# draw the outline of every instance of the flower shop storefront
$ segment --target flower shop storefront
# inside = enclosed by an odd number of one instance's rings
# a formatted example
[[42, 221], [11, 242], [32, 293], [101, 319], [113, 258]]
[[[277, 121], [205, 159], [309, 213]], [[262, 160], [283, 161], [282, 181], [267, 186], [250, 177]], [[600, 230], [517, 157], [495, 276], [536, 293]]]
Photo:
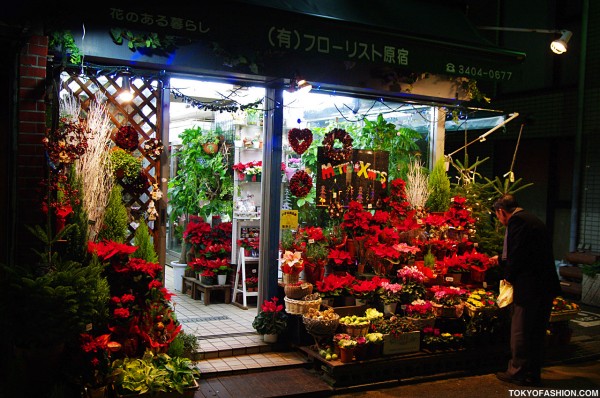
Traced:
[[[442, 158], [446, 110], [475, 94], [465, 74], [447, 65], [460, 65], [454, 51], [481, 68], [512, 67], [520, 55], [489, 47], [420, 39], [379, 29], [374, 31], [304, 14], [298, 23], [289, 11], [260, 9], [241, 1], [208, 5], [197, 18], [183, 5], [167, 18], [160, 11], [102, 7], [75, 42], [86, 57], [73, 59], [73, 45], [57, 43], [53, 74], [58, 95], [55, 130], [45, 143], [50, 159], [48, 166], [61, 181], [50, 181], [55, 190], [46, 210], [59, 235], [74, 212], [68, 199], [82, 189], [67, 190], [66, 172], [81, 148], [99, 150], [95, 159], [77, 174], [93, 179], [85, 209], [106, 209], [103, 221], [79, 220], [90, 232], [89, 256], [110, 267], [110, 278], [100, 275], [104, 305], [96, 315], [109, 313], [107, 327], [91, 330], [81, 348], [101, 359], [119, 378], [130, 367], [159, 366], [159, 373], [174, 366], [163, 356], [181, 330], [162, 282], [170, 195], [177, 191], [169, 186], [170, 105], [180, 102], [213, 114], [215, 124], [189, 135], [189, 143], [202, 141], [202, 154], [190, 155], [191, 165], [210, 166], [210, 175], [227, 194], [195, 202], [182, 235], [184, 265], [208, 273], [229, 272], [232, 295], [253, 293], [260, 309], [256, 322], [263, 334], [279, 334], [279, 344], [301, 347], [314, 359], [333, 366], [348, 366], [431, 350], [460, 350], [466, 346], [462, 338], [479, 314], [486, 314], [482, 341], [501, 333], [492, 299], [497, 266], [490, 257], [502, 233], [466, 187], [458, 184], [451, 193]], [[176, 76], [235, 85], [234, 92], [257, 86], [265, 91], [261, 100], [232, 101], [228, 95], [207, 99], [186, 94], [171, 85]], [[238, 280], [239, 273], [231, 270], [241, 259], [257, 263], [257, 274]], [[175, 355], [176, 368], [189, 375], [178, 387], [192, 387], [190, 365]], [[77, 136], [81, 115], [98, 142]], [[343, 42], [343, 54], [335, 53], [334, 41], [347, 32], [354, 39]], [[94, 370], [86, 376], [90, 385], [107, 384]], [[314, 92], [303, 95], [301, 77], [310, 77]], [[230, 116], [231, 131], [223, 131], [218, 114]], [[440, 48], [446, 48], [444, 61], [427, 59]], [[119, 97], [124, 88], [134, 94], [131, 103]], [[320, 32], [316, 35], [301, 28], [310, 23]], [[415, 70], [436, 72], [424, 74], [405, 80]], [[131, 242], [142, 250], [144, 259], [136, 257]], [[98, 178], [98, 170], [110, 170], [105, 179]], [[198, 193], [215, 193], [204, 184]], [[65, 26], [76, 22], [76, 14], [68, 17]], [[258, 292], [249, 292], [249, 283], [257, 284]], [[146, 358], [146, 351], [154, 353], [156, 360]], [[247, 16], [260, 16], [249, 25]], [[476, 234], [486, 230], [485, 241]], [[47, 258], [54, 259], [51, 246]]]

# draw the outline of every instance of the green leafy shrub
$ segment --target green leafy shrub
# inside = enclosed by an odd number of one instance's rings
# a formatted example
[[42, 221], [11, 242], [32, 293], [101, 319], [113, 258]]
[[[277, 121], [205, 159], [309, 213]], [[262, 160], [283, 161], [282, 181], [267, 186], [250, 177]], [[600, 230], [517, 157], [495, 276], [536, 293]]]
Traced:
[[430, 195], [427, 201], [427, 206], [430, 212], [444, 212], [448, 210], [450, 203], [451, 194], [450, 181], [446, 173], [444, 158], [440, 157], [436, 162], [429, 176], [428, 184]]
[[135, 232], [133, 243], [133, 245], [139, 248], [129, 257], [135, 258], [139, 258], [143, 259], [148, 262], [155, 263], [159, 262], [158, 257], [154, 247], [151, 234], [150, 234], [148, 226], [143, 218], [140, 218], [139, 225]]
[[121, 243], [125, 242], [127, 234], [128, 222], [128, 212], [122, 201], [122, 189], [120, 185], [115, 184], [112, 189], [110, 195], [104, 218], [104, 222], [102, 227], [99, 232], [98, 237], [99, 240], [110, 240]]

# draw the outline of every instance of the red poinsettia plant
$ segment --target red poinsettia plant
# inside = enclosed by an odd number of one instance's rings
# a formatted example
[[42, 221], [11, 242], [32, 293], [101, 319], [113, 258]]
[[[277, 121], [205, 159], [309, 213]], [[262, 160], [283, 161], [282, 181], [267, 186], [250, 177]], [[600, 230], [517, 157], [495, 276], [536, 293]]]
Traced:
[[345, 233], [348, 238], [355, 238], [364, 236], [369, 230], [372, 214], [364, 209], [361, 203], [355, 201], [351, 201], [348, 206], [348, 210], [344, 214], [341, 225]]
[[117, 342], [111, 341], [111, 337], [110, 333], [95, 336], [91, 334], [85, 333], [80, 335], [79, 346], [79, 354], [76, 360], [82, 376], [84, 386], [93, 388], [103, 386], [109, 383], [108, 377], [110, 368], [111, 358], [111, 354], [120, 350], [122, 346]]
[[349, 290], [350, 294], [356, 298], [364, 300], [371, 300], [375, 297], [376, 293], [380, 286], [378, 279], [374, 280], [356, 280], [350, 285]]
[[449, 225], [459, 230], [468, 230], [473, 228], [475, 220], [471, 215], [471, 209], [468, 207], [466, 198], [460, 196], [456, 196], [452, 198], [451, 204], [448, 210], [444, 213], [444, 217], [446, 218]]
[[253, 237], [255, 238], [245, 238], [239, 239], [237, 240], [237, 244], [244, 249], [251, 250], [257, 250], [259, 247], [260, 241], [258, 237]]
[[353, 259], [349, 252], [345, 250], [331, 249], [328, 254], [328, 258], [334, 265], [339, 266], [350, 265], [353, 263]]
[[344, 275], [329, 274], [321, 281], [316, 281], [316, 291], [324, 298], [340, 296], [353, 282], [355, 277], [348, 273], [342, 274]]

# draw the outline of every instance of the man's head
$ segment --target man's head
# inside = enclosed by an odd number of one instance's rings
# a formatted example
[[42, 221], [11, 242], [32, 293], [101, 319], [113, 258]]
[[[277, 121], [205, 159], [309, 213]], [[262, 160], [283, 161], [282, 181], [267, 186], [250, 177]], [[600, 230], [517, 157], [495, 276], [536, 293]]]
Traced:
[[494, 202], [493, 208], [494, 206], [495, 213], [498, 218], [503, 225], [507, 225], [510, 217], [515, 210], [519, 207], [518, 203], [513, 195], [509, 194], [505, 194]]

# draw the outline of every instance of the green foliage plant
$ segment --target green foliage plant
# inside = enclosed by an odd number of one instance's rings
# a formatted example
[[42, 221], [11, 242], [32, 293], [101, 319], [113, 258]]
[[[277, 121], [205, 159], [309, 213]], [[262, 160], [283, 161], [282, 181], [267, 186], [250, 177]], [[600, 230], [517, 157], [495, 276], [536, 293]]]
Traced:
[[171, 221], [181, 216], [198, 215], [208, 219], [211, 214], [219, 215], [226, 214], [232, 216], [233, 175], [221, 152], [211, 155], [204, 153], [202, 147], [204, 143], [201, 137], [203, 133], [200, 127], [185, 129], [181, 134], [182, 144], [181, 149], [174, 154], [178, 159], [179, 168], [176, 175], [169, 183], [169, 203], [171, 207]]
[[75, 64], [80, 64], [82, 59], [83, 54], [76, 44], [74, 40], [73, 36], [70, 30], [59, 30], [53, 31], [49, 34], [49, 48], [55, 48], [61, 51], [62, 55], [62, 60], [66, 63], [67, 56], [70, 63]]
[[112, 173], [117, 177], [129, 179], [135, 179], [139, 174], [142, 167], [142, 160], [120, 148], [116, 147], [110, 152], [109, 160], [110, 159], [109, 166]]
[[389, 151], [389, 179], [401, 178], [405, 179], [408, 164], [415, 152], [419, 151], [419, 147], [417, 143], [422, 137], [420, 133], [414, 130], [405, 127], [399, 128], [394, 124], [385, 120], [382, 114], [379, 114], [374, 122], [365, 118], [362, 133], [356, 142], [357, 146], [361, 148], [385, 151]]
[[154, 248], [151, 234], [147, 224], [142, 217], [139, 221], [139, 225], [136, 230], [134, 235], [133, 244], [139, 248], [129, 256], [132, 258], [138, 258], [143, 259], [148, 262], [154, 263], [158, 263], [158, 256]]
[[198, 339], [196, 335], [186, 332], [182, 330], [170, 344], [168, 350], [168, 355], [172, 357], [182, 357], [189, 358], [193, 360], [194, 354], [198, 351], [199, 347]]
[[429, 175], [428, 184], [430, 194], [426, 205], [431, 212], [445, 212], [449, 208], [451, 196], [451, 185], [445, 169], [445, 164], [444, 157], [440, 157], [435, 163], [433, 169]]
[[120, 185], [115, 184], [111, 191], [104, 218], [104, 222], [102, 227], [99, 232], [98, 237], [99, 240], [111, 240], [117, 242], [124, 243], [127, 236], [128, 226], [128, 212], [122, 201], [122, 189]]
[[583, 274], [592, 278], [593, 278], [598, 274], [600, 274], [600, 261], [598, 261], [592, 264], [584, 264], [581, 266]]
[[118, 45], [122, 45], [126, 42], [128, 48], [132, 51], [138, 51], [142, 52], [147, 51], [154, 52], [160, 54], [167, 54], [173, 52], [176, 48], [176, 40], [174, 36], [162, 36], [153, 32], [140, 33], [125, 29], [117, 28], [111, 28], [110, 33], [113, 42]]
[[148, 394], [152, 395], [162, 392], [169, 392], [176, 391], [180, 394], [183, 394], [185, 389], [196, 385], [195, 378], [198, 374], [194, 369], [190, 360], [186, 358], [176, 357], [172, 357], [163, 353], [154, 356], [151, 352], [147, 351], [142, 358], [129, 358], [117, 359], [111, 364], [112, 375], [116, 389], [119, 394]]
[[83, 191], [83, 184], [81, 176], [77, 175], [74, 165], [69, 168], [68, 177], [68, 181], [72, 188], [76, 191], [76, 195], [70, 199], [71, 205], [73, 209], [73, 213], [71, 216], [73, 227], [66, 236], [67, 244], [65, 249], [64, 258], [67, 260], [71, 260], [79, 262], [84, 262], [88, 257], [87, 249], [88, 235], [89, 237], [88, 228], [89, 221], [87, 212], [84, 206]]

